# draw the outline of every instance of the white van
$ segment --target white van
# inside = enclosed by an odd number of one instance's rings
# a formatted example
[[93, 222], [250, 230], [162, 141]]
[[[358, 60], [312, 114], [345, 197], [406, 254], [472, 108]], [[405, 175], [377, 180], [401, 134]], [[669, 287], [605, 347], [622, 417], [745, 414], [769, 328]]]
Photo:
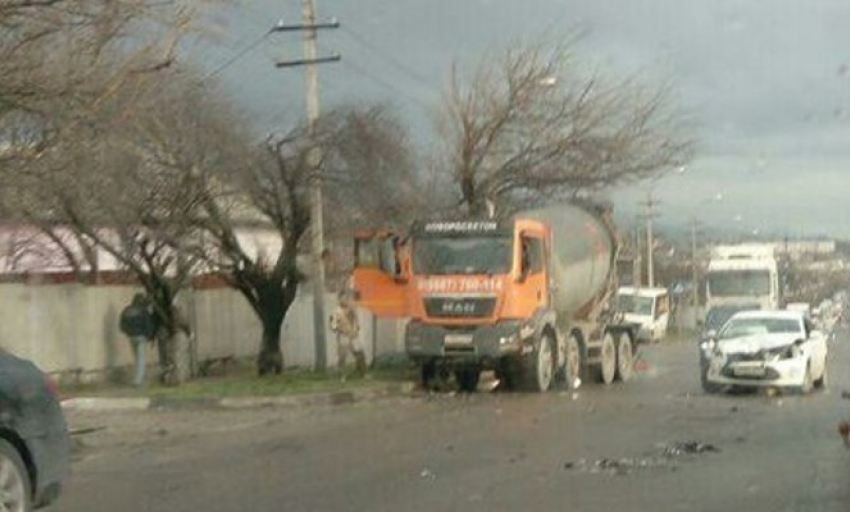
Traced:
[[648, 288], [620, 287], [618, 291], [618, 310], [624, 313], [624, 321], [641, 325], [638, 335], [638, 342], [658, 342], [666, 337], [670, 314], [670, 305], [668, 293], [665, 288]]

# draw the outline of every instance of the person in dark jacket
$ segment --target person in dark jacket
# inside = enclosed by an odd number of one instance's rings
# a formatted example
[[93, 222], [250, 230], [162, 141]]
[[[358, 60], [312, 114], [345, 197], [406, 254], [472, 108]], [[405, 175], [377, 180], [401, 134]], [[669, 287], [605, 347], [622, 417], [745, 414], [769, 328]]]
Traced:
[[154, 314], [150, 302], [144, 294], [138, 293], [133, 296], [132, 302], [122, 311], [120, 318], [120, 329], [130, 340], [135, 358], [135, 371], [134, 384], [139, 387], [145, 383], [146, 363], [146, 346], [154, 337], [156, 329]]

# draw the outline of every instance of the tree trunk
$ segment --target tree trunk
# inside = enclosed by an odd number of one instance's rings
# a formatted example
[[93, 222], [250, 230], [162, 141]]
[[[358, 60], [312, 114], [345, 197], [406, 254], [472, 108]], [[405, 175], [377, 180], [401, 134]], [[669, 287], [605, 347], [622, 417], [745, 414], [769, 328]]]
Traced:
[[190, 366], [189, 363], [189, 338], [184, 331], [178, 329], [172, 332], [168, 329], [162, 329], [157, 339], [160, 365], [160, 379], [163, 384], [169, 386], [178, 386], [188, 379]]
[[[188, 379], [190, 371], [190, 331], [189, 326], [181, 310], [176, 306], [163, 306], [161, 302], [158, 311], [158, 327], [156, 337], [159, 358], [160, 380], [164, 385], [171, 386], [180, 385]], [[163, 303], [167, 304], [171, 302], [171, 295], [166, 295]]]
[[272, 374], [276, 375], [282, 373], [284, 366], [284, 361], [281, 346], [281, 331], [284, 318], [294, 298], [289, 300], [278, 286], [276, 290], [261, 295], [260, 314], [263, 328], [261, 344], [257, 362], [258, 372], [260, 376]]

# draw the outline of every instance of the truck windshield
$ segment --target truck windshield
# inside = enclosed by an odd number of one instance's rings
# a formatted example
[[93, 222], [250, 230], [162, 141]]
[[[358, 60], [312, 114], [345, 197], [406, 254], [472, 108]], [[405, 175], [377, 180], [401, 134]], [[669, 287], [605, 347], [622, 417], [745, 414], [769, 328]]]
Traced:
[[618, 310], [627, 313], [632, 313], [640, 315], [651, 315], [652, 311], [653, 299], [650, 297], [643, 297], [631, 295], [618, 295]]
[[416, 274], [424, 275], [473, 274], [504, 274], [509, 271], [512, 261], [512, 245], [510, 237], [490, 236], [469, 237], [419, 238], [414, 243], [413, 267]]
[[727, 271], [718, 271], [710, 272], [708, 276], [708, 285], [709, 293], [713, 296], [721, 297], [728, 296], [746, 296], [765, 295], [770, 293], [770, 273], [766, 270], [731, 270]]

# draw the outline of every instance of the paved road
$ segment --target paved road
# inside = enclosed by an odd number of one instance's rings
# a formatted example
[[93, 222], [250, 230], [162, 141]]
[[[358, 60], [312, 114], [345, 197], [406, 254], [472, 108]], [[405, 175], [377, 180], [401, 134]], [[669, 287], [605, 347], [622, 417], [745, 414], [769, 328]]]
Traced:
[[[850, 506], [850, 452], [842, 447], [835, 432], [838, 419], [850, 415], [850, 401], [842, 400], [840, 391], [849, 388], [850, 337], [845, 336], [832, 346], [830, 390], [803, 397], [767, 397], [763, 395], [707, 396], [700, 392], [693, 346], [682, 344], [655, 346], [644, 352], [649, 368], [625, 386], [585, 385], [577, 393], [444, 395], [343, 406], [290, 410], [76, 413], [69, 418], [75, 427], [106, 425], [106, 430], [85, 435], [65, 494], [53, 510], [72, 511], [328, 511], [559, 510], [582, 511], [847, 511]], [[721, 451], [690, 455], [665, 454], [665, 448], [683, 440], [710, 444]]]

